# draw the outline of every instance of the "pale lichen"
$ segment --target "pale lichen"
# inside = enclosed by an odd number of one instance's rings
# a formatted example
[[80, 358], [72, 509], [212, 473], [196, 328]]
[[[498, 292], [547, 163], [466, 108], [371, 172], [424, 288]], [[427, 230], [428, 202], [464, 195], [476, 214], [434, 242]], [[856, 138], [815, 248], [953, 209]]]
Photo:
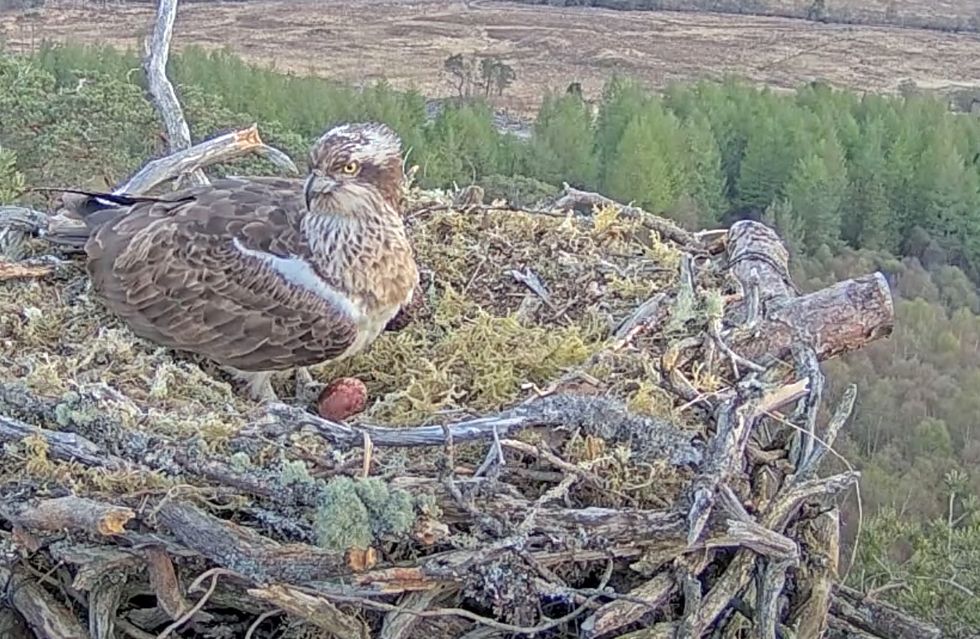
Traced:
[[340, 551], [356, 548], [363, 549], [369, 547], [382, 537], [402, 535], [409, 532], [416, 518], [415, 501], [411, 495], [403, 490], [390, 488], [385, 482], [376, 478], [360, 478], [338, 477], [326, 483], [320, 494], [321, 503], [316, 510], [314, 524], [318, 543], [324, 548]]

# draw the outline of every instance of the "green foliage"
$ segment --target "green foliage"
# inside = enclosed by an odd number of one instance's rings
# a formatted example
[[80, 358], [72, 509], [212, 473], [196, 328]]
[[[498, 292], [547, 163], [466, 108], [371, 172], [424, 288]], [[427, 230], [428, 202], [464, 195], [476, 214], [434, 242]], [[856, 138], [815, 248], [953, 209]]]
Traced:
[[888, 587], [884, 596], [911, 614], [939, 625], [951, 637], [968, 637], [980, 626], [980, 613], [974, 593], [980, 591], [980, 518], [976, 500], [960, 500], [954, 493], [950, 500], [950, 511], [947, 516], [924, 522], [912, 520], [893, 508], [885, 509], [869, 520], [859, 551], [858, 562], [864, 568], [850, 575], [857, 586], [869, 589]]
[[797, 163], [784, 190], [786, 199], [795, 217], [804, 229], [804, 243], [807, 249], [812, 252], [825, 245], [832, 247], [838, 242], [841, 223], [841, 209], [847, 185], [842, 153], [835, 139], [830, 137], [822, 143], [815, 152], [800, 159]]
[[485, 174], [495, 172], [498, 134], [493, 130], [490, 107], [484, 103], [475, 102], [455, 108], [443, 108], [427, 131], [429, 150], [416, 160], [422, 167], [422, 184], [429, 186], [446, 186], [453, 183], [468, 184]]
[[654, 212], [663, 212], [675, 205], [682, 193], [687, 177], [684, 172], [683, 155], [684, 142], [676, 117], [666, 111], [657, 103], [649, 103], [643, 110], [629, 121], [616, 148], [614, 164], [607, 167], [606, 190], [611, 197], [624, 201], [633, 201], [639, 206]]
[[538, 169], [536, 178], [557, 185], [564, 181], [578, 188], [596, 188], [598, 169], [593, 144], [593, 123], [589, 107], [578, 94], [566, 94], [558, 96], [546, 95], [536, 120], [531, 149], [533, 164]]
[[20, 195], [25, 187], [25, 181], [24, 177], [17, 169], [16, 156], [13, 152], [0, 147], [0, 204], [6, 204], [14, 202]]

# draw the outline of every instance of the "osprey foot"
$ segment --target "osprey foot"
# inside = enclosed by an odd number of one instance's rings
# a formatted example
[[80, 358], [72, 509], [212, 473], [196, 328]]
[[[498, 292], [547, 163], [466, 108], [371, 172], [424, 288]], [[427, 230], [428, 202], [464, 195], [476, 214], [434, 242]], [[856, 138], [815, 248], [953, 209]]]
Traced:
[[252, 400], [261, 403], [279, 402], [280, 399], [273, 388], [271, 381], [274, 373], [270, 371], [256, 372], [247, 372], [234, 369], [228, 368], [229, 372], [238, 380], [245, 383], [245, 391]]
[[295, 371], [295, 400], [298, 405], [306, 406], [312, 404], [316, 399], [322, 386], [323, 385], [315, 380], [307, 367], [298, 367]]

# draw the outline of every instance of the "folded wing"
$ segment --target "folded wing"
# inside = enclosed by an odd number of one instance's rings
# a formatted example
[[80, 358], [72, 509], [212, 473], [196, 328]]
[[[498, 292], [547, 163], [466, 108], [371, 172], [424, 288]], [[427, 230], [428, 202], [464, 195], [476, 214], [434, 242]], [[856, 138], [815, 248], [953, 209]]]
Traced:
[[317, 273], [306, 257], [310, 252], [298, 229], [302, 183], [294, 180], [250, 180], [228, 179], [191, 190], [193, 199], [136, 203], [95, 231], [88, 244], [90, 276], [106, 304], [140, 336], [171, 348], [198, 353], [225, 365], [248, 371], [275, 370], [315, 364], [341, 355], [356, 339], [356, 309], [343, 295]]

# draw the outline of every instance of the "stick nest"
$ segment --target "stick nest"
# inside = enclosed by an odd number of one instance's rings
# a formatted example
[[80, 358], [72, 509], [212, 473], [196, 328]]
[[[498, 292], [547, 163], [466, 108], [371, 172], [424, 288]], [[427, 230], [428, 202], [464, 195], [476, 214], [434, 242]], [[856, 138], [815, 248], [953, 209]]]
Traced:
[[[775, 400], [800, 365], [774, 360], [762, 367], [730, 353], [717, 331], [732, 296], [744, 293], [711, 248], [663, 220], [611, 202], [599, 202], [584, 215], [559, 206], [529, 212], [468, 202], [444, 193], [410, 191], [406, 218], [422, 270], [424, 302], [401, 328], [384, 333], [367, 352], [346, 362], [312, 369], [319, 385], [347, 375], [364, 381], [371, 397], [366, 410], [345, 425], [320, 419], [310, 402], [256, 405], [209, 363], [138, 340], [98, 304], [78, 257], [44, 258], [52, 248], [38, 238], [26, 242], [18, 268], [0, 286], [0, 522], [0, 545], [9, 559], [0, 569], [0, 583], [31, 598], [12, 601], [20, 616], [45, 620], [49, 636], [313, 637], [620, 636], [633, 631], [666, 637], [732, 622], [738, 595], [749, 588], [755, 609], [789, 621], [788, 603], [814, 596], [819, 616], [829, 604], [828, 578], [783, 533], [804, 500], [837, 495], [852, 484], [857, 475], [786, 483], [741, 469], [748, 449], [755, 464], [783, 469], [805, 466], [786, 432], [746, 447], [751, 425]], [[754, 590], [747, 577], [757, 551], [777, 590]], [[835, 547], [837, 533], [794, 522], [807, 537]], [[292, 396], [291, 378], [276, 381], [280, 397]]]

